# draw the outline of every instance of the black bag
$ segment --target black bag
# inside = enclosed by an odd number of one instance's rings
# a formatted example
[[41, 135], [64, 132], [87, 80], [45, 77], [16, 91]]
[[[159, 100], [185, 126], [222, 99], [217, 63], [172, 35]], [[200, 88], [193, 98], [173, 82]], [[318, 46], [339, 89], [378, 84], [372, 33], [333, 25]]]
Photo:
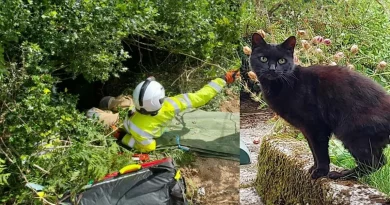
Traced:
[[142, 169], [135, 172], [120, 175], [94, 184], [89, 188], [77, 195], [74, 203], [67, 197], [66, 202], [64, 201], [60, 204], [69, 205], [74, 205], [78, 204], [83, 205], [152, 205], [187, 205], [188, 203], [185, 197], [186, 189], [185, 181], [183, 177], [177, 180], [175, 178], [177, 171], [174, 165], [174, 161], [170, 158], [166, 158], [165, 161], [151, 167]]

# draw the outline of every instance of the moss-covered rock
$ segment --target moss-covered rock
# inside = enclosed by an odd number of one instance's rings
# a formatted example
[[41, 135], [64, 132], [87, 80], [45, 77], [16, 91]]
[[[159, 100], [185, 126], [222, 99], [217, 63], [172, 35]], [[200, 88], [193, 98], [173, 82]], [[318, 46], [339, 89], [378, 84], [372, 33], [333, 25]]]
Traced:
[[[385, 195], [372, 188], [354, 181], [334, 181], [329, 179], [323, 178], [316, 180], [311, 180], [309, 175], [308, 170], [314, 162], [309, 148], [306, 142], [297, 140], [291, 137], [287, 137], [284, 135], [280, 134], [264, 139], [261, 146], [258, 162], [258, 175], [255, 183], [256, 189], [265, 204], [279, 205], [286, 204], [316, 205], [339, 204], [390, 204], [390, 202]], [[331, 170], [340, 170], [340, 168], [331, 165]], [[294, 136], [294, 132], [289, 134]]]

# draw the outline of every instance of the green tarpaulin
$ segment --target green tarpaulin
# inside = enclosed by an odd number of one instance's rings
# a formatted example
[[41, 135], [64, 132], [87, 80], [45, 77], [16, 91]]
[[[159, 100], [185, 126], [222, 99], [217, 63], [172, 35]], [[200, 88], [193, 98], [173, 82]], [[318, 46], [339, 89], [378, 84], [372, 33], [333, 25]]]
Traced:
[[166, 133], [156, 140], [158, 149], [162, 149], [170, 147], [177, 147], [177, 136], [180, 140], [180, 145], [188, 147], [192, 151], [196, 152], [200, 155], [206, 157], [215, 157], [240, 161], [240, 141], [239, 134], [240, 128], [239, 123], [240, 118], [238, 113], [218, 112], [208, 112], [200, 110], [181, 112], [173, 121]]
[[244, 141], [240, 140], [240, 165], [244, 165], [249, 164], [251, 163], [250, 152], [247, 146], [246, 146]]

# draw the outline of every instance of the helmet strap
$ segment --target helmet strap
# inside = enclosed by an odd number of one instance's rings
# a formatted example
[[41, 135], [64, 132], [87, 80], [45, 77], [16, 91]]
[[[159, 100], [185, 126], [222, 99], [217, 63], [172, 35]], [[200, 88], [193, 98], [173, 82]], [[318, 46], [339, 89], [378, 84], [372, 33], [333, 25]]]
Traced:
[[141, 108], [143, 105], [143, 98], [146, 90], [151, 81], [149, 78], [147, 78], [141, 88], [139, 96], [139, 104]]
[[143, 108], [142, 109], [143, 103], [143, 98], [146, 90], [151, 81], [154, 81], [155, 79], [154, 77], [151, 77], [147, 78], [141, 88], [139, 96], [139, 104], [141, 108], [136, 110], [142, 114], [154, 116], [157, 115], [159, 110], [151, 112], [148, 111]]
[[137, 109], [138, 112], [145, 115], [149, 115], [154, 116], [158, 114], [159, 110], [151, 112], [147, 111], [143, 108], [139, 109]]

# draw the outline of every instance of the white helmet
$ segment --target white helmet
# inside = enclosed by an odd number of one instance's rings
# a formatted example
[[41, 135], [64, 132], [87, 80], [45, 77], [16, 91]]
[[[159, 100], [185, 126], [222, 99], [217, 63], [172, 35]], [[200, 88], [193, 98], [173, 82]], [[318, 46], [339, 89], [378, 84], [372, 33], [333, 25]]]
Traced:
[[144, 114], [156, 115], [159, 110], [161, 109], [165, 96], [165, 91], [163, 86], [154, 79], [154, 77], [149, 77], [149, 78], [142, 82], [137, 85], [133, 92], [133, 101], [135, 105], [136, 110], [141, 113]]

